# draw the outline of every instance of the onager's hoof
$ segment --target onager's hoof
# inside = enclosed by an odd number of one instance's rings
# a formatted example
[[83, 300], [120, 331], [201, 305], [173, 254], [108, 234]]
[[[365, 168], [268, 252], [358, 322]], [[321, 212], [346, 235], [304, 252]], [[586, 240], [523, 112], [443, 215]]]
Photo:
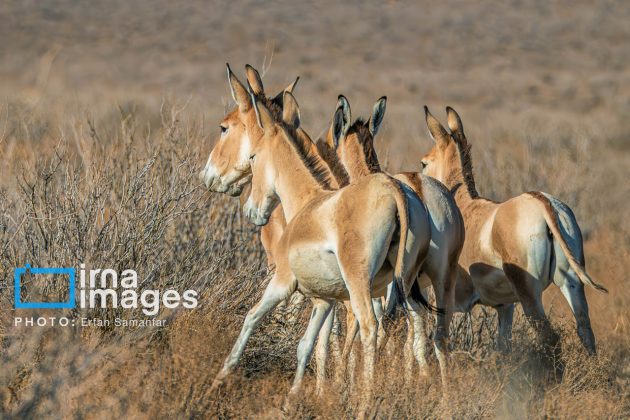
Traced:
[[292, 413], [296, 410], [297, 403], [298, 397], [298, 392], [294, 391], [292, 387], [285, 399], [285, 400], [282, 406], [282, 412], [285, 417], [293, 417]]

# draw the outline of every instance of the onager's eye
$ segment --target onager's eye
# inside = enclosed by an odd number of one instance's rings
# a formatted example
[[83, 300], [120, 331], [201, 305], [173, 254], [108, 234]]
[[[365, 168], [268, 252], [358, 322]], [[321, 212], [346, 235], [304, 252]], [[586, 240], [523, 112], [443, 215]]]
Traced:
[[223, 135], [227, 133], [228, 129], [228, 127], [223, 125], [220, 125], [221, 134]]
[[421, 163], [421, 170], [423, 170], [428, 166], [428, 162], [426, 160], [422, 160]]

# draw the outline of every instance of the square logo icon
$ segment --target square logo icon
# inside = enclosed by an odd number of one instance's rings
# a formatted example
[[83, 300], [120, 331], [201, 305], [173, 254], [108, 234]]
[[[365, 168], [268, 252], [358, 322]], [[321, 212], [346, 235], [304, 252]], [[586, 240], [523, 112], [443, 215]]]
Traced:
[[[23, 267], [18, 267], [14, 269], [14, 287], [15, 309], [70, 309], [75, 308], [75, 268], [33, 268], [27, 264]], [[67, 277], [69, 287], [68, 300], [64, 302], [22, 302], [21, 298], [22, 278], [27, 273], [34, 275], [53, 275]], [[61, 277], [54, 280], [61, 281]]]

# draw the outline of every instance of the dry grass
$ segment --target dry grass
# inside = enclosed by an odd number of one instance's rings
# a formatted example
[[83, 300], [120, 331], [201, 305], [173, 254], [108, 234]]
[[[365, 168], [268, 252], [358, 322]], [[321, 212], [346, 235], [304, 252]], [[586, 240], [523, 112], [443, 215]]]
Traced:
[[[281, 411], [295, 365], [295, 348], [305, 322], [284, 325], [282, 309], [254, 335], [236, 374], [216, 396], [208, 388], [237, 334], [246, 311], [261, 294], [266, 282], [263, 254], [255, 228], [241, 217], [236, 200], [203, 191], [195, 176], [206, 159], [229, 96], [222, 63], [259, 65], [275, 51], [265, 82], [269, 91], [282, 87], [297, 74], [303, 76], [297, 91], [305, 127], [314, 137], [327, 125], [338, 93], [349, 95], [355, 115], [366, 114], [377, 97], [387, 93], [389, 102], [384, 133], [376, 147], [388, 170], [413, 170], [430, 145], [419, 111], [426, 101], [437, 116], [446, 104], [461, 112], [472, 147], [480, 193], [499, 200], [523, 191], [541, 189], [560, 197], [573, 208], [584, 231], [588, 271], [612, 291], [608, 296], [587, 291], [599, 355], [591, 359], [581, 350], [567, 303], [552, 285], [545, 295], [545, 305], [562, 337], [562, 381], [549, 381], [533, 346], [533, 333], [518, 310], [513, 353], [504, 357], [493, 352], [496, 321], [492, 310], [475, 309], [471, 316], [457, 316], [452, 329], [454, 386], [447, 404], [442, 403], [439, 381], [417, 377], [403, 384], [402, 342], [405, 332], [402, 323], [379, 363], [376, 398], [368, 409], [375, 417], [627, 418], [630, 413], [630, 294], [627, 284], [630, 226], [625, 219], [630, 196], [628, 140], [630, 103], [629, 9], [624, 2], [482, 3], [319, 3], [315, 6], [282, 2], [263, 4], [247, 1], [211, 5], [196, 0], [184, 4], [112, 1], [84, 6], [65, 0], [44, 3], [9, 1], [0, 10], [0, 282], [0, 359], [0, 417], [40, 417], [307, 417], [342, 418], [356, 416], [357, 389], [335, 386], [318, 399], [309, 374], [303, 397]], [[33, 314], [13, 310], [12, 269], [18, 266], [76, 265], [81, 261], [92, 267], [135, 268], [142, 280], [140, 288], [197, 289], [201, 294], [198, 309], [159, 312], [168, 325], [161, 328], [14, 328], [13, 317]], [[108, 309], [66, 313], [71, 316], [134, 318], [137, 312]]]

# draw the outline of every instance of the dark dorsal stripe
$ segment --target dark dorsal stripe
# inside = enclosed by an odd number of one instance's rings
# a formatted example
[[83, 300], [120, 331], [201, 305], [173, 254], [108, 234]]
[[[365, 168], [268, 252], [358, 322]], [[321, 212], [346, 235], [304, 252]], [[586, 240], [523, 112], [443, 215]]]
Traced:
[[296, 128], [283, 122], [282, 120], [278, 121], [275, 122], [283, 129], [285, 136], [311, 175], [324, 190], [334, 190], [332, 176], [328, 167], [319, 155], [312, 150], [312, 141], [304, 131], [298, 133]]
[[472, 160], [471, 147], [465, 140], [453, 135], [452, 137], [456, 146], [457, 151], [462, 169], [462, 174], [463, 182], [471, 198], [479, 198], [479, 195], [477, 191], [473, 174], [473, 165]]
[[287, 138], [300, 158], [315, 180], [326, 190], [334, 190], [330, 175], [329, 170], [317, 154], [312, 153], [308, 143], [313, 143], [308, 136], [302, 129], [299, 134], [295, 127], [287, 124], [283, 121], [283, 110], [281, 104], [277, 103], [273, 98], [269, 98], [261, 94], [256, 96], [256, 100], [263, 104], [269, 111], [275, 123], [279, 125], [285, 132]]

